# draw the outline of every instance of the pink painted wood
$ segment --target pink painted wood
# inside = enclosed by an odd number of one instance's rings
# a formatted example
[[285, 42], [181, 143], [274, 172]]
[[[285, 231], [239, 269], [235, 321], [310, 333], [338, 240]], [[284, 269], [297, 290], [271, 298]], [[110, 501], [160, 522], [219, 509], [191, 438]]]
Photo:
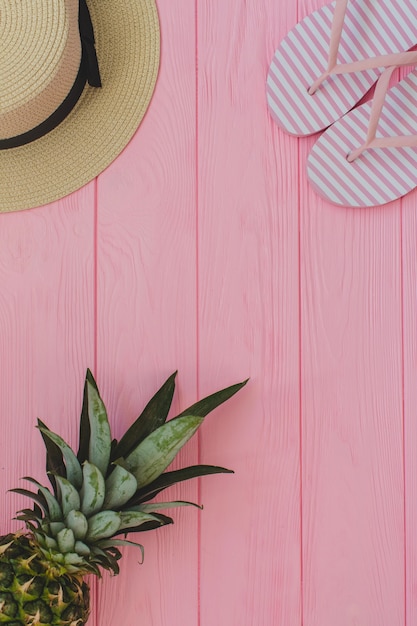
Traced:
[[94, 583], [92, 626], [412, 626], [417, 623], [417, 386], [417, 235], [416, 192], [391, 206], [361, 211], [335, 208], [319, 200], [307, 186], [304, 163], [313, 140], [286, 137], [272, 122], [266, 104], [264, 87], [268, 65], [277, 44], [291, 26], [324, 1], [256, 0], [158, 0], [162, 34], [161, 70], [154, 99], [139, 132], [121, 156], [94, 183], [58, 203], [31, 211], [0, 216], [0, 353], [2, 364], [0, 400], [3, 425], [0, 499], [4, 532], [19, 525], [10, 519], [25, 500], [5, 492], [27, 474], [43, 479], [44, 464], [41, 440], [34, 427], [37, 416], [75, 443], [85, 367], [94, 368], [116, 435], [122, 432], [169, 373], [179, 368], [176, 410], [221, 387], [251, 376], [246, 390], [209, 417], [200, 435], [185, 448], [180, 463], [219, 463], [235, 469], [235, 476], [210, 477], [178, 486], [172, 496], [204, 502], [204, 512], [184, 509], [176, 513], [176, 525], [143, 537], [146, 563], [138, 565], [138, 552], [126, 549], [121, 575]]

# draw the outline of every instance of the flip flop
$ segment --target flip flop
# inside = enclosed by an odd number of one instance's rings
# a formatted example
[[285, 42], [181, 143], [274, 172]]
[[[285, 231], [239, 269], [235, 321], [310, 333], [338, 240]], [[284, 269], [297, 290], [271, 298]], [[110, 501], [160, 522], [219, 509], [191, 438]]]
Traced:
[[[376, 81], [386, 66], [383, 57], [406, 51], [417, 44], [417, 2], [405, 0], [336, 0], [312, 13], [296, 25], [281, 42], [270, 65], [267, 80], [267, 101], [273, 119], [284, 131], [296, 136], [307, 136], [325, 129], [354, 107]], [[373, 57], [381, 57], [383, 66], [364, 69], [357, 63]]]
[[[307, 172], [309, 180], [319, 195], [339, 206], [362, 207], [380, 206], [402, 197], [417, 186], [417, 69], [412, 71], [392, 88], [388, 89], [391, 75], [395, 66], [385, 70], [377, 83], [373, 101], [362, 105], [350, 112], [324, 132], [315, 144], [308, 158], [307, 165]], [[408, 52], [398, 57], [398, 65], [417, 65], [417, 52]]]

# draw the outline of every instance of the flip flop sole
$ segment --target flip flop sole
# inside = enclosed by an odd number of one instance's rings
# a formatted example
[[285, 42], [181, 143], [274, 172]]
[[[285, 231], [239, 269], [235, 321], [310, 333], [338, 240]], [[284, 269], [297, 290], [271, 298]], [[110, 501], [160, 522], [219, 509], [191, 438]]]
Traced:
[[[371, 103], [369, 102], [356, 108], [330, 127], [316, 142], [307, 160], [307, 173], [310, 182], [319, 195], [339, 206], [364, 207], [383, 205], [404, 196], [417, 186], [417, 147], [385, 148], [369, 149], [353, 162], [347, 162], [347, 154], [365, 143], [369, 122]], [[377, 137], [389, 137], [401, 135], [417, 135], [417, 69], [387, 92], [383, 110], [379, 122]]]
[[[297, 136], [311, 135], [326, 128], [354, 107], [377, 80], [382, 70], [368, 70], [351, 74], [331, 75], [313, 95], [308, 94], [308, 89], [327, 68], [332, 20], [335, 6], [334, 2], [313, 12], [296, 25], [282, 41], [276, 52], [269, 68], [267, 80], [267, 101], [272, 117], [279, 126], [288, 133]], [[417, 3], [404, 0], [353, 0], [348, 4], [338, 55], [338, 63], [349, 63], [376, 56], [406, 51], [417, 44]]]

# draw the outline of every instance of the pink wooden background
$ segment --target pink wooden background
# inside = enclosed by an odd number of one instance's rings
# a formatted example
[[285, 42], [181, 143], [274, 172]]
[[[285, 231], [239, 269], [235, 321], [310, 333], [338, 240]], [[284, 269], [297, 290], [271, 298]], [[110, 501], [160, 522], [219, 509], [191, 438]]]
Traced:
[[0, 216], [0, 308], [1, 504], [3, 532], [19, 526], [10, 520], [24, 500], [6, 491], [27, 474], [43, 477], [44, 458], [40, 437], [34, 427], [37, 416], [75, 444], [85, 367], [93, 368], [116, 434], [120, 434], [170, 373], [179, 368], [177, 408], [184, 408], [198, 397], [250, 376], [250, 385], [208, 419], [199, 437], [191, 442], [181, 456], [182, 463], [211, 462], [235, 468], [235, 476], [216, 476], [180, 485], [171, 495], [204, 502], [205, 510], [179, 510], [175, 525], [144, 535], [145, 565], [138, 565], [139, 552], [127, 549], [119, 578], [105, 577], [94, 586], [93, 626], [416, 626], [417, 618], [417, 193], [384, 208], [353, 210], [336, 208], [322, 202], [307, 186], [304, 165], [312, 139], [295, 140], [281, 133], [268, 115], [264, 87], [268, 65], [280, 38], [302, 17], [323, 2], [316, 0], [158, 0], [162, 35], [161, 70], [154, 98], [141, 128], [127, 149], [105, 173], [82, 190], [51, 206]]

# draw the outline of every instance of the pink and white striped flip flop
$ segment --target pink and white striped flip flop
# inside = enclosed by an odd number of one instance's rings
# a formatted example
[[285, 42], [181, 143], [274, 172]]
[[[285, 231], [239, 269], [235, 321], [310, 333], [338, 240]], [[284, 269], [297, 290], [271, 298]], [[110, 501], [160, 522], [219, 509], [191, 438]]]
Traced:
[[[307, 160], [307, 172], [309, 180], [319, 195], [337, 205], [355, 207], [379, 206], [402, 197], [417, 186], [417, 69], [411, 72], [392, 88], [388, 90], [390, 77], [395, 68], [391, 67], [383, 73], [377, 84], [373, 101], [358, 107], [333, 124], [316, 142]], [[404, 58], [398, 65], [417, 64], [417, 53], [409, 52], [399, 56]]]
[[377, 80], [386, 65], [385, 63], [379, 68], [356, 70], [355, 63], [364, 59], [404, 52], [417, 45], [417, 2], [408, 0], [336, 0], [312, 13], [295, 26], [282, 41], [276, 52], [269, 68], [267, 83], [267, 102], [273, 118], [282, 129], [295, 136], [307, 136], [325, 129], [355, 106]]

